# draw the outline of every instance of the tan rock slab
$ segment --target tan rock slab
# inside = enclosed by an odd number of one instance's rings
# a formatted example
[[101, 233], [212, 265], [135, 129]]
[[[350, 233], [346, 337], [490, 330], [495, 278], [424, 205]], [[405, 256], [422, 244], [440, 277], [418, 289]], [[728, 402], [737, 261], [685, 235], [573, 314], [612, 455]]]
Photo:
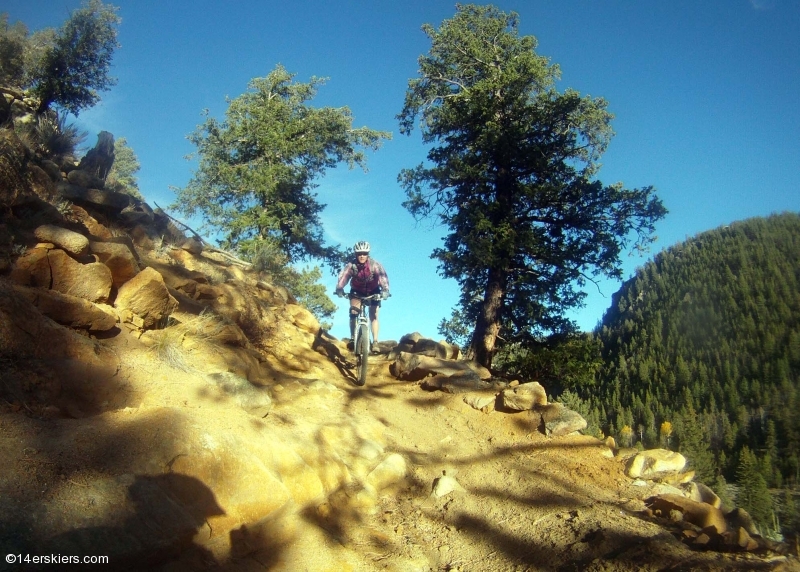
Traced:
[[18, 286], [14, 289], [30, 301], [46, 316], [61, 324], [71, 328], [86, 329], [93, 331], [106, 331], [112, 329], [117, 324], [117, 315], [110, 306], [101, 306], [80, 298], [55, 291]]
[[10, 279], [14, 284], [25, 286], [31, 286], [50, 289], [52, 280], [50, 265], [48, 258], [48, 248], [37, 248], [29, 249], [16, 260], [11, 270]]
[[144, 329], [150, 329], [164, 326], [167, 317], [178, 307], [178, 302], [170, 295], [162, 277], [157, 271], [151, 268], [145, 268], [132, 279], [121, 286], [114, 304], [120, 311], [127, 311], [141, 318]]
[[100, 223], [83, 208], [74, 204], [70, 206], [72, 217], [82, 224], [83, 227], [95, 238], [103, 240], [111, 239], [113, 235], [107, 227]]
[[319, 332], [320, 328], [319, 322], [311, 312], [302, 306], [295, 304], [287, 304], [285, 308], [290, 317], [292, 322], [300, 329], [307, 332], [315, 335]]
[[652, 479], [660, 476], [664, 474], [673, 474], [680, 473], [684, 468], [687, 462], [685, 457], [679, 453], [663, 449], [654, 449], [652, 450], [644, 451], [636, 455], [630, 463], [627, 470], [628, 476], [632, 478]]
[[106, 265], [111, 272], [114, 286], [118, 288], [131, 279], [139, 272], [139, 265], [134, 255], [127, 245], [110, 242], [100, 242], [92, 241], [89, 246], [92, 254], [96, 255], [100, 262]]
[[48, 259], [52, 274], [52, 289], [67, 294], [88, 300], [92, 302], [105, 302], [109, 299], [112, 283], [112, 274], [108, 267], [98, 262], [83, 264], [75, 260], [62, 250], [55, 249], [48, 252]]
[[88, 253], [89, 245], [89, 240], [81, 234], [64, 228], [53, 225], [43, 225], [36, 228], [34, 232], [36, 238], [42, 242], [49, 242], [54, 244], [60, 248], [76, 256], [82, 256]]
[[547, 398], [545, 390], [538, 382], [523, 383], [513, 388], [504, 389], [501, 395], [503, 406], [509, 409], [520, 411], [532, 409], [537, 406], [547, 405]]
[[654, 512], [658, 516], [667, 518], [671, 511], [677, 510], [682, 513], [684, 521], [689, 522], [703, 529], [713, 527], [717, 534], [725, 533], [728, 526], [721, 510], [705, 503], [699, 503], [681, 495], [666, 494], [647, 499], [646, 503]]

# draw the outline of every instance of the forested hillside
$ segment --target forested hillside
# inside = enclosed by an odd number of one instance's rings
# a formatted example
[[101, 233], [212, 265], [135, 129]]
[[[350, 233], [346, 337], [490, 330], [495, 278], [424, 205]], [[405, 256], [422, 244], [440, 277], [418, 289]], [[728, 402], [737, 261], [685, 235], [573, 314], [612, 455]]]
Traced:
[[[602, 343], [603, 363], [596, 386], [584, 398], [592, 402], [593, 418], [609, 422], [602, 429], [627, 444], [665, 445], [685, 453], [703, 482], [721, 484], [720, 475], [729, 482], [738, 482], [741, 495], [747, 480], [774, 488], [797, 486], [800, 468], [800, 215], [786, 213], [765, 218], [751, 219], [708, 231], [662, 252], [635, 274], [617, 293], [597, 333]], [[792, 505], [790, 496], [775, 495], [779, 505]], [[787, 519], [797, 520], [784, 506]]]

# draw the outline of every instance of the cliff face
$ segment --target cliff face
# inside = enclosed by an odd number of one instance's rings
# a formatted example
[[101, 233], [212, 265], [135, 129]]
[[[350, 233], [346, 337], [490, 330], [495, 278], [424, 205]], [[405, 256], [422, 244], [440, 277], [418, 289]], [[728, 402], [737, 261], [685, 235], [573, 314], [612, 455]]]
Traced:
[[[315, 318], [286, 292], [232, 257], [185, 236], [165, 214], [132, 197], [104, 189], [98, 173], [81, 174], [77, 160], [45, 160], [4, 129], [0, 179], [0, 443], [0, 543], [15, 555], [106, 556], [115, 569], [348, 570], [659, 570], [667, 568], [731, 569], [736, 568], [799, 569], [785, 547], [757, 538], [745, 523], [718, 519], [703, 499], [687, 499], [692, 487], [678, 488], [682, 467], [631, 477], [629, 457], [609, 444], [573, 432], [554, 421], [578, 421], [548, 400], [539, 384], [491, 384], [455, 357], [451, 348], [411, 336], [372, 359], [367, 385], [353, 384], [353, 358], [343, 343], [322, 333]], [[18, 569], [8, 558], [0, 569]]]

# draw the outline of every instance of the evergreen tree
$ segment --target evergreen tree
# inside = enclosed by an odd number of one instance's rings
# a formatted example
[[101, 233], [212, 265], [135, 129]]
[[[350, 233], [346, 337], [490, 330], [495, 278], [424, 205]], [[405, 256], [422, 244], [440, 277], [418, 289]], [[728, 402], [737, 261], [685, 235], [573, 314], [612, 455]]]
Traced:
[[759, 462], [756, 456], [746, 445], [741, 451], [736, 473], [736, 478], [739, 490], [736, 501], [738, 506], [747, 511], [763, 532], [772, 524], [773, 503], [765, 480], [759, 470]]
[[144, 199], [140, 192], [137, 179], [136, 174], [140, 169], [140, 164], [138, 158], [133, 150], [128, 144], [126, 138], [119, 138], [114, 140], [114, 161], [106, 179], [106, 187], [112, 189], [129, 194], [143, 201]]
[[221, 122], [209, 117], [189, 138], [198, 149], [199, 166], [186, 188], [178, 189], [175, 207], [189, 216], [199, 214], [206, 221], [206, 228], [222, 233], [224, 246], [237, 249], [244, 255], [253, 258], [263, 249], [276, 245], [290, 264], [313, 257], [337, 268], [341, 259], [340, 250], [325, 244], [320, 218], [324, 205], [319, 203], [313, 190], [317, 185], [316, 180], [328, 170], [343, 162], [351, 166], [366, 166], [365, 149], [377, 149], [391, 134], [366, 128], [352, 128], [353, 116], [348, 108], [314, 108], [309, 103], [325, 80], [312, 77], [309, 83], [294, 82], [294, 75], [278, 65], [267, 77], [252, 79], [247, 92], [230, 101], [225, 120]]
[[629, 190], [618, 184], [608, 186], [595, 179], [600, 159], [612, 135], [611, 118], [604, 100], [581, 95], [571, 89], [559, 94], [555, 87], [561, 70], [536, 52], [536, 38], [518, 35], [518, 16], [492, 6], [458, 5], [455, 17], [444, 21], [438, 29], [426, 23], [422, 28], [432, 42], [429, 52], [419, 58], [420, 76], [410, 80], [399, 119], [402, 133], [410, 133], [419, 117], [424, 142], [431, 145], [429, 164], [402, 171], [399, 178], [408, 198], [404, 205], [417, 219], [433, 217], [449, 229], [443, 247], [433, 251], [444, 277], [454, 277], [461, 285], [460, 310], [473, 325], [470, 351], [483, 366], [491, 366], [500, 330], [508, 343], [523, 342], [576, 329], [564, 312], [581, 304], [584, 295], [579, 289], [591, 275], [620, 276], [619, 254], [635, 233], [634, 247], [648, 245], [655, 222], [667, 213], [651, 187]]
[[24, 24], [18, 22], [13, 25], [8, 24], [8, 13], [1, 13], [0, 18], [0, 84], [8, 86], [21, 86], [24, 80], [25, 64], [25, 51], [28, 33], [27, 29]]
[[94, 106], [99, 100], [98, 91], [106, 91], [117, 82], [109, 74], [112, 57], [117, 47], [117, 27], [121, 19], [116, 15], [117, 7], [105, 5], [99, 0], [87, 0], [81, 8], [75, 11], [55, 34], [39, 36], [39, 40], [52, 39], [51, 44], [33, 51], [41, 56], [33, 62], [27, 75], [32, 86], [32, 90], [40, 102], [38, 111], [42, 113], [54, 104], [77, 116], [81, 110]]

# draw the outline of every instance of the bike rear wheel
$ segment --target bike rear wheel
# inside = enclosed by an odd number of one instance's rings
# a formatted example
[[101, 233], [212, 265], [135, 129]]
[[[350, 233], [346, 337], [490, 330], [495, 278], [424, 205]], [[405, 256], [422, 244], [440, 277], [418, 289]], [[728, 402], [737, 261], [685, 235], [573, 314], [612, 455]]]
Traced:
[[367, 376], [367, 363], [369, 352], [369, 332], [366, 324], [362, 324], [359, 328], [357, 339], [358, 346], [355, 348], [358, 356], [358, 385], [362, 386], [365, 385]]

